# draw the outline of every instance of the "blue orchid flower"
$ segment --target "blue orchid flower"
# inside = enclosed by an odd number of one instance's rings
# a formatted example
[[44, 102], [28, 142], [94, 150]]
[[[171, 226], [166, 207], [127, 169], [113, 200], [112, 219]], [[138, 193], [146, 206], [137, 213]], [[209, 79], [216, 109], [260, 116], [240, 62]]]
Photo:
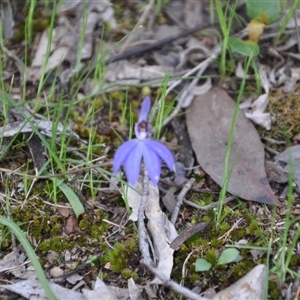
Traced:
[[123, 143], [116, 151], [113, 161], [113, 171], [116, 175], [123, 164], [126, 176], [129, 182], [132, 186], [135, 186], [139, 176], [142, 159], [143, 161], [147, 172], [150, 179], [154, 185], [157, 185], [159, 181], [161, 172], [161, 160], [163, 160], [171, 171], [174, 171], [175, 167], [174, 157], [169, 149], [163, 144], [150, 138], [149, 139], [151, 127], [147, 121], [151, 106], [151, 102], [149, 97], [146, 97], [143, 102], [140, 112], [138, 121], [135, 125], [135, 132], [136, 138]]

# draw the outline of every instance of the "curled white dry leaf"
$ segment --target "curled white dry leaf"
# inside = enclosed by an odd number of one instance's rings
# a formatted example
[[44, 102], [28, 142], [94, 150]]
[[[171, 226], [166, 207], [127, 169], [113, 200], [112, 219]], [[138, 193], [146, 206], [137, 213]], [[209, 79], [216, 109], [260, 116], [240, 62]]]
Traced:
[[211, 77], [208, 77], [205, 82], [205, 83], [199, 86], [195, 86], [193, 90], [192, 91], [193, 95], [202, 95], [207, 93], [212, 87], [212, 82]]
[[251, 108], [252, 104], [252, 103], [254, 99], [251, 95], [250, 97], [249, 97], [240, 104], [239, 107], [242, 110], [246, 110], [250, 108]]
[[126, 282], [128, 283], [128, 287], [129, 295], [131, 300], [136, 300], [141, 299], [141, 291], [137, 286], [134, 281], [133, 278], [131, 278]]
[[251, 111], [264, 112], [269, 102], [269, 97], [268, 93], [266, 93], [259, 96], [253, 103], [251, 108], [253, 110]]
[[196, 95], [202, 95], [207, 93], [212, 87], [212, 82], [210, 77], [208, 77], [205, 82], [204, 84], [196, 86], [191, 86], [191, 88], [190, 93], [187, 94], [182, 103], [181, 107], [184, 108], [189, 107]]
[[296, 88], [297, 83], [297, 79], [296, 78], [288, 77], [287, 76], [287, 80], [285, 82], [283, 88], [282, 86], [282, 90], [283, 92], [288, 94], [294, 92]]
[[235, 76], [238, 78], [244, 79], [242, 78], [248, 79], [252, 77], [250, 75], [246, 75], [244, 69], [243, 69], [241, 61], [239, 61], [235, 70]]
[[250, 119], [255, 123], [261, 126], [267, 130], [270, 130], [271, 128], [272, 118], [270, 113], [262, 113], [258, 112], [252, 113], [247, 113], [246, 111], [245, 116]]
[[264, 113], [269, 101], [268, 100], [269, 96], [267, 93], [260, 96], [253, 102], [249, 108], [249, 110], [245, 112], [245, 116], [251, 120], [255, 123], [263, 127], [268, 130], [272, 129], [271, 128], [272, 118], [270, 113]]
[[245, 111], [245, 116], [254, 122], [254, 123], [259, 125], [268, 130], [271, 130], [272, 117], [270, 113], [265, 113], [265, 110], [269, 102], [269, 92], [271, 84], [269, 78], [269, 73], [267, 67], [268, 66], [260, 65], [258, 69], [259, 69], [259, 74], [261, 81], [261, 85], [265, 92], [265, 93], [261, 95], [252, 103], [252, 97], [250, 97], [240, 104], [239, 108]]
[[300, 68], [298, 67], [294, 67], [296, 68], [291, 68], [291, 77], [297, 79], [295, 80], [300, 80]]
[[267, 93], [268, 95], [270, 88], [270, 82], [268, 78], [267, 66], [261, 65], [260, 64], [259, 71], [261, 81], [261, 85], [265, 91], [265, 93]]
[[122, 196], [125, 202], [127, 201], [129, 206], [131, 207], [131, 211], [132, 211], [129, 217], [129, 220], [136, 221], [138, 220], [138, 212], [140, 204], [141, 197], [142, 195], [141, 190], [142, 192], [142, 185], [140, 181], [140, 179], [137, 183], [136, 188], [134, 188], [128, 185], [129, 186], [125, 185], [124, 186], [122, 189], [123, 193], [122, 192]]

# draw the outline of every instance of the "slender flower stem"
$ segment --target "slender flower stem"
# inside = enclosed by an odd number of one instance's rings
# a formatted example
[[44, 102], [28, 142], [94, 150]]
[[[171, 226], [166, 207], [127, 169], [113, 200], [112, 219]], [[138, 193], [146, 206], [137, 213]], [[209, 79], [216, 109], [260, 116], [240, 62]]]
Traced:
[[144, 221], [144, 215], [146, 203], [149, 195], [149, 178], [145, 166], [143, 166], [144, 173], [143, 176], [143, 191], [142, 195], [139, 209], [138, 214], [138, 226], [140, 238], [139, 239], [139, 247], [142, 255], [142, 259], [147, 261], [149, 263], [153, 263], [153, 262], [150, 255], [149, 246], [147, 236], [147, 232]]
[[143, 264], [156, 276], [161, 280], [163, 285], [184, 296], [189, 299], [194, 300], [207, 300], [209, 299], [200, 296], [189, 289], [182, 286], [168, 277], [150, 264], [149, 263], [149, 262], [143, 259], [141, 261], [142, 265]]

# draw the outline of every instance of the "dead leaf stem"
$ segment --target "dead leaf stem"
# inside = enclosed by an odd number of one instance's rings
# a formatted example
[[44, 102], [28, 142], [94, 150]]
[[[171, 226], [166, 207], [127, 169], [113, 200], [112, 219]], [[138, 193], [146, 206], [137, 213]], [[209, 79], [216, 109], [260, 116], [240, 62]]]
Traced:
[[149, 178], [146, 169], [144, 168], [143, 189], [143, 191], [139, 208], [138, 215], [138, 222], [139, 236], [140, 234], [139, 241], [139, 247], [141, 252], [142, 258], [143, 259], [147, 261], [148, 263], [153, 264], [150, 254], [148, 240], [147, 236], [147, 232], [144, 221], [144, 216], [146, 204], [149, 194]]
[[194, 300], [209, 300], [206, 298], [202, 297], [190, 290], [180, 285], [174, 281], [169, 278], [161, 272], [151, 265], [153, 264], [149, 263], [150, 262], [142, 258], [141, 263], [143, 264], [157, 277], [161, 280], [163, 285], [184, 296], [189, 299]]
[[171, 222], [174, 226], [175, 225], [180, 209], [183, 203], [183, 200], [188, 191], [190, 190], [193, 185], [195, 181], [195, 178], [190, 178], [183, 188], [179, 194], [177, 198], [177, 202], [172, 214], [171, 218]]
[[195, 33], [202, 30], [206, 29], [215, 25], [216, 24], [208, 24], [210, 25], [203, 26], [203, 25], [183, 31], [177, 34], [170, 36], [166, 38], [160, 39], [155, 42], [151, 44], [136, 48], [130, 50], [112, 57], [107, 59], [105, 62], [105, 65], [122, 60], [127, 59], [133, 56], [146, 53], [151, 51], [164, 45], [172, 42], [178, 39]]

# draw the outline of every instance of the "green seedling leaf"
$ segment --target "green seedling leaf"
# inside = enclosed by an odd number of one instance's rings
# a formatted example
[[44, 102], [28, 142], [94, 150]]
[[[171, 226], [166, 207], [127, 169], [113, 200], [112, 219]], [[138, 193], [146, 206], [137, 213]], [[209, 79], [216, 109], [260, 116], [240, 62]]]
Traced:
[[224, 264], [228, 264], [234, 262], [235, 262], [239, 259], [240, 259], [239, 251], [235, 248], [226, 248], [221, 254], [218, 260], [217, 264], [221, 265]]
[[25, 251], [33, 266], [38, 279], [45, 292], [49, 299], [54, 300], [58, 300], [58, 299], [53, 292], [50, 287], [47, 280], [43, 270], [37, 257], [37, 256], [28, 240], [27, 240], [26, 236], [23, 232], [15, 223], [8, 219], [2, 216], [0, 216], [0, 223], [8, 227], [21, 243]]
[[240, 262], [243, 258], [241, 258], [243, 257], [239, 254], [235, 260], [233, 261], [236, 263]]
[[281, 10], [281, 5], [280, 0], [265, 0], [261, 1], [255, 0], [247, 0], [246, 3], [247, 14], [250, 19], [255, 19], [261, 22], [261, 23], [268, 24], [275, 22], [279, 19]]
[[246, 56], [257, 56], [260, 52], [260, 48], [258, 44], [254, 42], [250, 41], [244, 41], [238, 38], [234, 37], [229, 37], [228, 44], [229, 45], [231, 49], [240, 54]]
[[210, 270], [212, 266], [213, 265], [206, 260], [202, 258], [198, 258], [196, 261], [195, 267], [195, 271], [197, 272], [201, 272]]
[[72, 208], [73, 209], [76, 216], [77, 217], [85, 212], [84, 208], [79, 198], [70, 187], [63, 182], [63, 180], [55, 178], [52, 178], [53, 181], [57, 186], [63, 193], [66, 197], [70, 203]]

